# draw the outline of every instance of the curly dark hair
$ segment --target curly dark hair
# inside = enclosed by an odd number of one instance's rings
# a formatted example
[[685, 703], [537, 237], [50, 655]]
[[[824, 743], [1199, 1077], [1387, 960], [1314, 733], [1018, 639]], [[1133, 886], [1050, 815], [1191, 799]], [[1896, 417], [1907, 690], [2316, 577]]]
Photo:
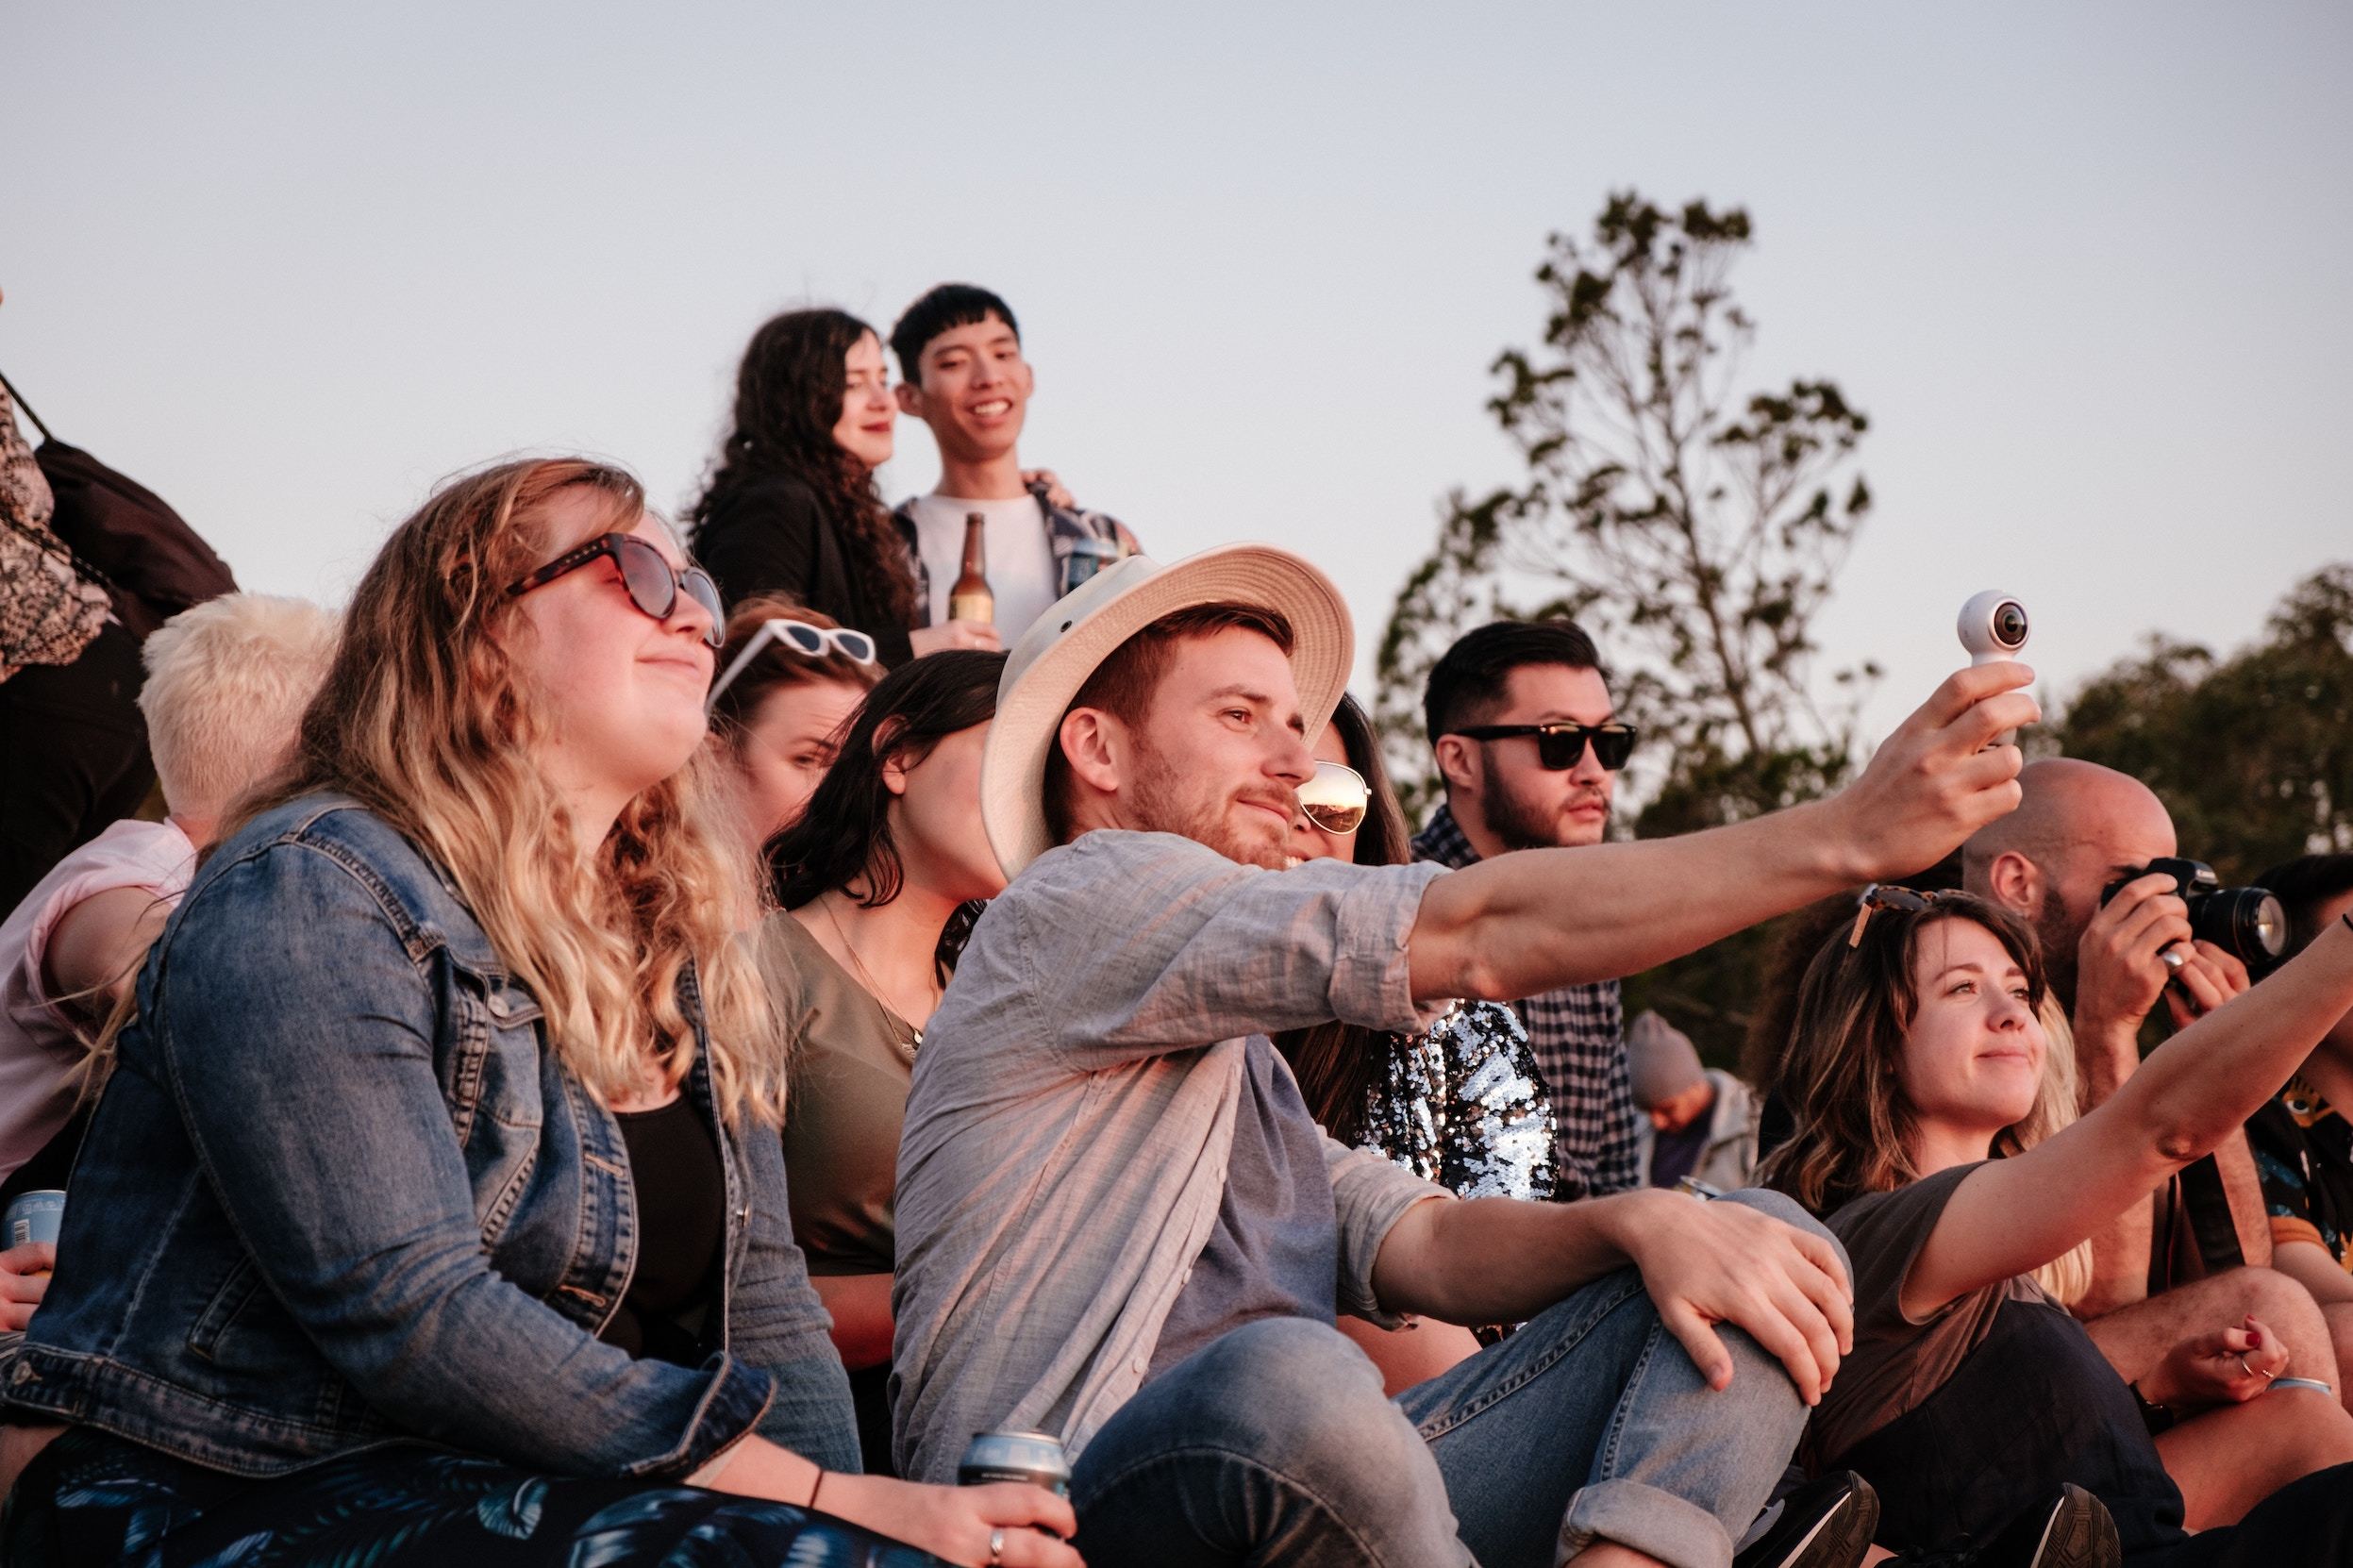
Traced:
[[791, 310], [770, 318], [752, 336], [739, 367], [732, 424], [709, 483], [689, 515], [698, 532], [739, 488], [760, 479], [784, 475], [808, 485], [829, 513], [842, 522], [850, 568], [871, 602], [883, 608], [896, 626], [912, 625], [914, 594], [902, 540], [876, 491], [873, 472], [839, 445], [832, 433], [842, 415], [847, 353], [875, 329], [855, 316], [828, 307]]

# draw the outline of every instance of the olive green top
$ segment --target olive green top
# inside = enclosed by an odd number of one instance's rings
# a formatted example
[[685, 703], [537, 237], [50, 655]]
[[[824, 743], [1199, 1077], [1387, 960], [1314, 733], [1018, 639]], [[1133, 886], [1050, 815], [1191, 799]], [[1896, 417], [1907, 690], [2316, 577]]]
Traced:
[[769, 915], [759, 933], [759, 959], [794, 1053], [783, 1137], [793, 1231], [813, 1275], [890, 1274], [893, 1266], [895, 1164], [918, 1031], [881, 1004], [789, 912]]

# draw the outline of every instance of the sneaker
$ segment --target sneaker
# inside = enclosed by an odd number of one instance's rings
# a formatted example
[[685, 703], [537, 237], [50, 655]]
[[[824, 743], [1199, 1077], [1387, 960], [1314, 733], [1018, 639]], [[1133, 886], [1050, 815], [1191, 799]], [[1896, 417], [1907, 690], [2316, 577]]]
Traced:
[[1734, 1568], [1856, 1568], [1862, 1562], [1879, 1519], [1878, 1498], [1867, 1481], [1852, 1472], [1835, 1472], [1805, 1484], [1772, 1505], [1753, 1527], [1735, 1559]]
[[1883, 1568], [2119, 1568], [2122, 1551], [2114, 1524], [2104, 1505], [2083, 1489], [2068, 1483], [2043, 1503], [2023, 1512], [1990, 1542], [1898, 1556]]

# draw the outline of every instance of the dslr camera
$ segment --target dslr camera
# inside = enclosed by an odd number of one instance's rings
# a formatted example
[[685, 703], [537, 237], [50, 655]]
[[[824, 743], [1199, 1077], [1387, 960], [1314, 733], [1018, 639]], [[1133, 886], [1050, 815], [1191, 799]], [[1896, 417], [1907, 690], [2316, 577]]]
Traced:
[[2194, 940], [2206, 941], [2237, 958], [2258, 976], [2280, 958], [2286, 947], [2287, 924], [2282, 907], [2275, 895], [2263, 888], [2222, 888], [2211, 865], [2184, 858], [2160, 858], [2109, 884], [2100, 894], [2103, 907], [2130, 880], [2160, 873], [2175, 878], [2175, 891], [2186, 903]]

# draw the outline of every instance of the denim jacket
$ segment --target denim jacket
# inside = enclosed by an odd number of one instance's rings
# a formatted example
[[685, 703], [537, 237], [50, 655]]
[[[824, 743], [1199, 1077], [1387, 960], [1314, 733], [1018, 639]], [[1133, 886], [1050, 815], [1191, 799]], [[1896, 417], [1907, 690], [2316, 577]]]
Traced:
[[[391, 1440], [422, 1439], [564, 1475], [682, 1478], [755, 1429], [830, 1469], [858, 1468], [847, 1383], [789, 1226], [780, 1140], [758, 1129], [740, 1139], [716, 1119], [701, 1055], [687, 1089], [717, 1131], [727, 1185], [724, 1275], [699, 1367], [637, 1359], [597, 1339], [629, 1280], [641, 1240], [627, 1155], [618, 1124], [548, 1047], [540, 1003], [512, 977], [439, 869], [385, 822], [344, 798], [314, 795], [265, 812], [210, 856], [150, 956], [138, 983], [139, 1007], [74, 1174], [56, 1277], [22, 1347], [0, 1379], [10, 1419], [88, 1424], [197, 1464], [260, 1477]], [[701, 1005], [690, 973], [681, 998], [702, 1043]]]

